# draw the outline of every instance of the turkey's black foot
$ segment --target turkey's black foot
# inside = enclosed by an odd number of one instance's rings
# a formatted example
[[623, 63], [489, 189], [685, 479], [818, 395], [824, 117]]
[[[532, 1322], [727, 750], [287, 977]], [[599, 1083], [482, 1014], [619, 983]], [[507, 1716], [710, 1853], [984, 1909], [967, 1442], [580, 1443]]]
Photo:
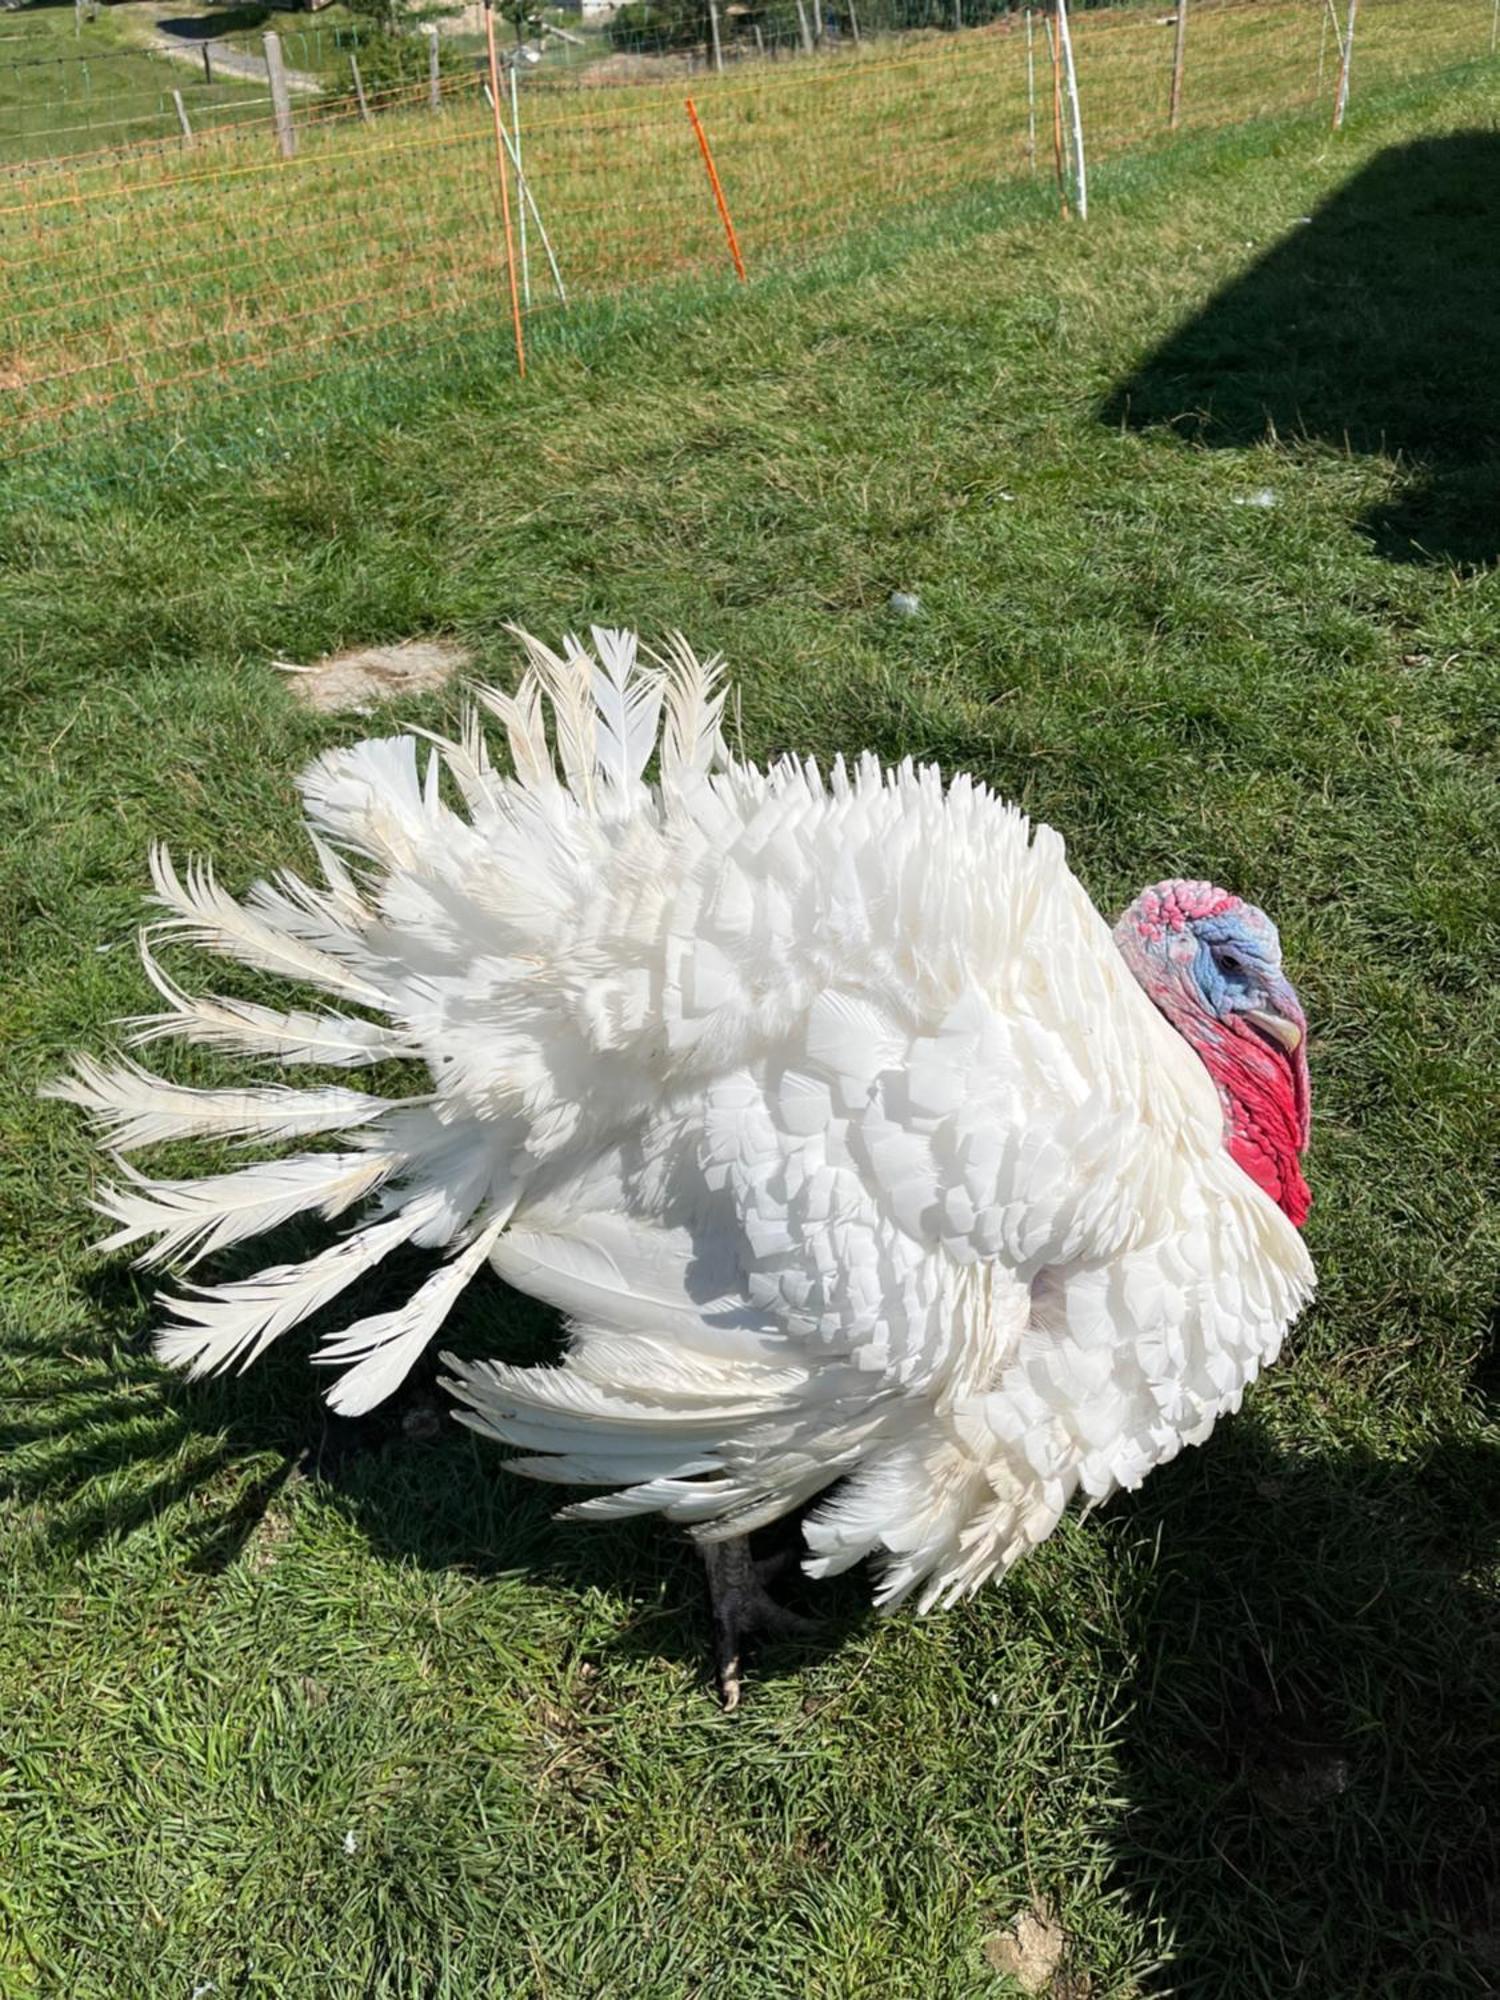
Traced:
[[719, 1694], [725, 1711], [733, 1711], [740, 1701], [742, 1661], [747, 1641], [759, 1637], [789, 1637], [816, 1630], [816, 1622], [779, 1605], [766, 1588], [765, 1571], [785, 1569], [788, 1559], [780, 1556], [762, 1567], [751, 1555], [748, 1538], [738, 1537], [730, 1540], [699, 1544], [705, 1564], [713, 1618], [714, 1670]]

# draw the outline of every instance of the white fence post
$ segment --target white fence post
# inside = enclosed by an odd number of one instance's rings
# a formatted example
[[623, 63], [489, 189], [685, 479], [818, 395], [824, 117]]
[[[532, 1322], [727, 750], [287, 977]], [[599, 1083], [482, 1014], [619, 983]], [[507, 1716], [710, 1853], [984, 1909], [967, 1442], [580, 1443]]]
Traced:
[[362, 122], [369, 124], [372, 120], [363, 84], [356, 53], [351, 50], [350, 63], [358, 107]]
[[1058, 31], [1068, 97], [1073, 144], [1076, 207], [1080, 220], [1087, 220], [1087, 185], [1081, 113], [1067, 8], [1067, 0], [1056, 0]]
[[1332, 128], [1336, 131], [1341, 128], [1347, 108], [1350, 84], [1350, 73], [1358, 4], [1358, 0], [1349, 0], [1347, 20], [1341, 46], [1341, 63], [1336, 101]]
[[[524, 176], [517, 147], [510, 134], [505, 131], [502, 121], [501, 134], [507, 152], [517, 172], [518, 187], [531, 214], [546, 253], [554, 282], [561, 304], [566, 307], [569, 302], [558, 264], [539, 209], [529, 183]], [[481, 86], [486, 104], [493, 109], [494, 101], [488, 83]]]
[[522, 160], [522, 142], [517, 61], [514, 54], [509, 64], [509, 87], [511, 114], [511, 136], [508, 143], [516, 173], [520, 198], [518, 203], [519, 245], [524, 307], [530, 311], [531, 303], [527, 233], [527, 188]]

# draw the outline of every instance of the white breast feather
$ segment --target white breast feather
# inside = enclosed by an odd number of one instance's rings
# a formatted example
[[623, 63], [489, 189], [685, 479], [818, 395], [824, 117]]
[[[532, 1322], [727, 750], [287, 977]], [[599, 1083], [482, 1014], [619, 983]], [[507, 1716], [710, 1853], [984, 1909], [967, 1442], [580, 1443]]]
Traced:
[[523, 1452], [517, 1470], [609, 1490], [574, 1514], [660, 1510], [709, 1537], [743, 1531], [834, 1487], [807, 1524], [808, 1569], [827, 1575], [871, 1554], [883, 1565], [882, 1601], [951, 1602], [1043, 1540], [1076, 1491], [1096, 1502], [1204, 1436], [1276, 1349], [1313, 1285], [1300, 1236], [1225, 1153], [1218, 1099], [1206, 1072], [1137, 988], [1053, 834], [962, 776], [945, 787], [932, 767], [734, 763], [721, 749], [722, 683], [679, 640], [648, 670], [631, 635], [599, 631], [554, 653], [522, 634], [531, 666], [517, 693], [480, 695], [504, 726], [515, 776], [497, 774], [475, 717], [421, 769], [411, 736], [328, 752], [301, 784], [324, 883], [284, 875], [235, 904], [206, 868], [152, 864], [169, 932], [331, 995], [337, 1012], [188, 997], [145, 951], [167, 1011], [138, 1024], [138, 1042], [178, 1035], [281, 1060], [353, 1067], [397, 1054], [425, 1060], [431, 1088], [402, 1104], [335, 1087], [202, 1092], [84, 1059], [58, 1093], [91, 1110], [112, 1147], [237, 1132], [264, 1142], [338, 1131], [351, 1151], [303, 1153], [195, 1182], [147, 1182], [131, 1169], [100, 1197], [120, 1243], [156, 1237], [143, 1262], [218, 1248], [315, 1206], [330, 1215], [371, 1198], [354, 1234], [305, 1262], [189, 1293], [158, 1351], [197, 1374], [245, 1362], [404, 1242], [448, 1247], [450, 1258], [409, 1301], [330, 1337], [316, 1358], [342, 1369], [329, 1400], [353, 1413], [392, 1391], [483, 1262], [570, 1316], [568, 1357], [554, 1369], [447, 1361], [465, 1422]]

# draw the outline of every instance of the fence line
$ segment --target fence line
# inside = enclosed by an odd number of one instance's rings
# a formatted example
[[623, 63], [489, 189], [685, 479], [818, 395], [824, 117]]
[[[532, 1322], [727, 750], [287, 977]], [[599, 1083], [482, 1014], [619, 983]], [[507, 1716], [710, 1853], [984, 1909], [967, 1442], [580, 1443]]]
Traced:
[[[311, 100], [296, 107], [297, 157], [279, 158], [270, 116], [103, 154], [0, 170], [0, 450], [38, 449], [78, 427], [189, 400], [211, 381], [224, 393], [298, 375], [310, 355], [379, 353], [393, 331], [502, 323], [519, 274], [503, 236], [495, 120], [479, 78], [443, 76], [436, 117], [427, 77], [366, 95], [374, 123]], [[749, 275], [864, 229], [1036, 172], [1036, 58], [1046, 52], [1029, 16], [983, 29], [696, 77], [693, 91]], [[510, 100], [524, 127], [503, 136], [526, 157], [524, 187], [560, 285], [534, 288], [532, 312], [558, 311], [557, 291], [583, 300], [678, 275], [715, 275], [725, 267], [723, 224], [678, 87], [656, 84], [587, 92], [525, 89]], [[1081, 126], [1092, 160], [1273, 113], [1334, 104], [1335, 66], [1318, 61], [1327, 0], [1195, 0], [1185, 36], [1176, 15], [1075, 11], [1071, 22]], [[1353, 95], [1490, 57], [1495, 0], [1362, 0]]]

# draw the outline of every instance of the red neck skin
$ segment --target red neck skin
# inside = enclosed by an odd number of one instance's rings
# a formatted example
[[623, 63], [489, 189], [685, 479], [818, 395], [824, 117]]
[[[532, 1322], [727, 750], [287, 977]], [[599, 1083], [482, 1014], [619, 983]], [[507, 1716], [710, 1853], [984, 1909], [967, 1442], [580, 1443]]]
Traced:
[[1281, 1207], [1295, 1227], [1302, 1227], [1311, 1207], [1311, 1195], [1301, 1170], [1300, 1156], [1308, 1144], [1310, 1095], [1304, 1047], [1290, 1053], [1270, 1043], [1253, 1026], [1232, 1022], [1216, 1023], [1213, 1038], [1198, 1034], [1189, 1037], [1217, 1086], [1226, 1119], [1226, 1146], [1233, 1160]]

